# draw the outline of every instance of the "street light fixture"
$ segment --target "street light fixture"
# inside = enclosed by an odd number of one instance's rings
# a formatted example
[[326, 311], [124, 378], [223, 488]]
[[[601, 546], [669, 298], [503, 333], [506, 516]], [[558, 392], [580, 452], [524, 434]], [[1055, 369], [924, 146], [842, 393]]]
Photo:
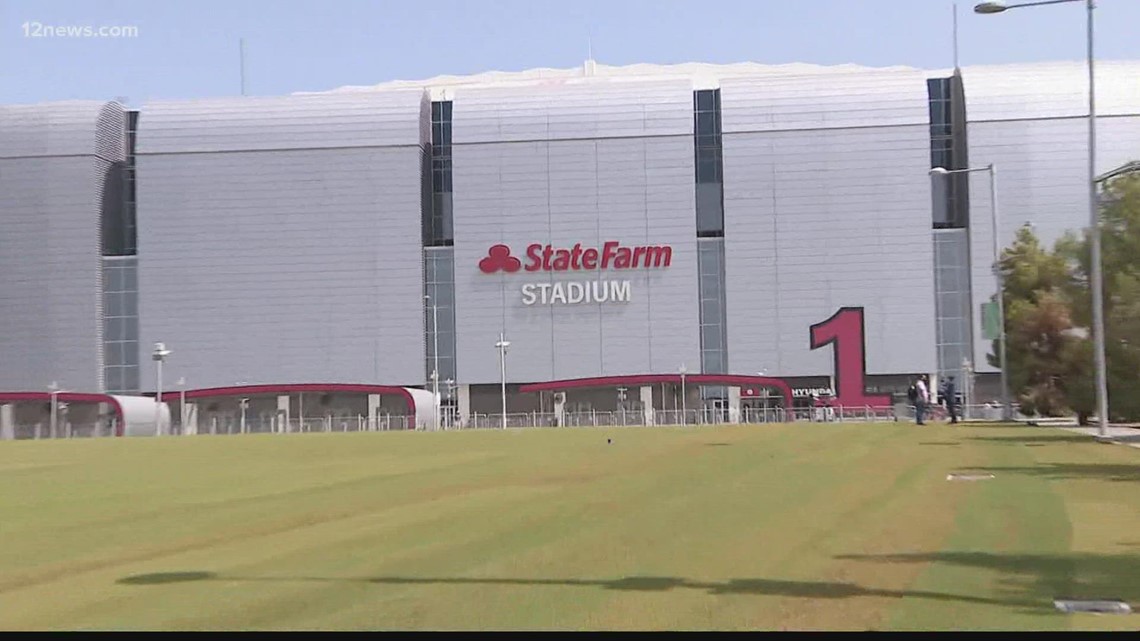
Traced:
[[1096, 156], [1095, 58], [1094, 51], [1094, 0], [1042, 0], [1042, 1], [1011, 4], [1000, 2], [984, 2], [975, 6], [974, 11], [980, 14], [1000, 13], [1009, 9], [1035, 6], [1084, 2], [1086, 9], [1088, 92], [1088, 184], [1089, 228], [1091, 251], [1090, 287], [1092, 292], [1094, 352], [1095, 356], [1097, 410], [1100, 438], [1107, 438], [1108, 428], [1108, 399], [1104, 320], [1103, 285], [1099, 207], [1095, 166]]
[[164, 361], [171, 353], [162, 342], [156, 342], [152, 354], [152, 358], [156, 363], [156, 378], [157, 382], [156, 389], [155, 418], [156, 435], [161, 436], [163, 432], [161, 422], [162, 386], [163, 382], [162, 371], [162, 366]]
[[1132, 161], [1102, 174], [1094, 180], [1098, 183], [1102, 183], [1122, 175], [1140, 172], [1140, 161]]
[[438, 306], [430, 295], [425, 295], [424, 299], [430, 303], [432, 312], [433, 359], [433, 370], [431, 374], [431, 378], [433, 393], [433, 399], [435, 417], [434, 421], [437, 432], [440, 425], [439, 413], [440, 415], [441, 402], [439, 390], [439, 378], [440, 374], [439, 365], [438, 320]]
[[504, 333], [500, 332], [499, 340], [495, 343], [495, 347], [499, 350], [500, 356], [501, 384], [502, 420], [502, 428], [506, 430], [507, 422], [507, 408], [506, 385], [506, 366], [505, 355], [511, 343], [505, 339]]
[[1005, 12], [1008, 8], [1003, 2], [984, 2], [975, 6], [974, 11], [980, 14], [990, 14]]
[[954, 174], [984, 171], [989, 174], [990, 200], [992, 231], [992, 269], [996, 280], [999, 329], [999, 357], [1001, 376], [1002, 421], [1012, 420], [1012, 409], [1008, 379], [1004, 300], [1004, 278], [1000, 266], [1000, 222], [997, 194], [996, 166], [992, 163], [984, 167], [951, 170], [941, 167], [932, 168], [929, 173], [933, 177], [948, 176]]

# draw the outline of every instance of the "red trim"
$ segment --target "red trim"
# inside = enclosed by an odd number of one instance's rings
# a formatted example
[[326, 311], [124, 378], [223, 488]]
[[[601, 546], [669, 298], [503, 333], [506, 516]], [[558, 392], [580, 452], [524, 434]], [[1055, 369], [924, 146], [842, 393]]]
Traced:
[[[681, 384], [681, 374], [644, 374], [638, 375], [595, 377], [526, 384], [519, 387], [521, 392], [561, 391], [567, 389], [580, 388], [648, 385], [660, 383], [668, 383]], [[709, 385], [721, 385], [738, 387], [753, 386], [773, 387], [779, 389], [784, 397], [786, 407], [792, 408], [792, 393], [790, 385], [784, 379], [762, 376], [703, 374], [692, 374], [684, 376], [686, 383]]]
[[[116, 398], [105, 394], [70, 392], [61, 392], [54, 394], [60, 403], [107, 403], [114, 407], [118, 419], [116, 427], [116, 436], [123, 436], [125, 418], [123, 408]], [[0, 403], [21, 402], [50, 402], [53, 394], [49, 392], [0, 392]]]
[[[411, 420], [411, 426], [415, 426], [416, 407], [412, 394], [404, 387], [384, 385], [354, 384], [345, 384], [298, 383], [294, 384], [271, 384], [222, 387], [185, 390], [186, 400], [239, 395], [266, 395], [298, 393], [346, 393], [399, 395], [405, 400]], [[163, 393], [164, 400], [177, 399], [183, 392], [171, 390]]]

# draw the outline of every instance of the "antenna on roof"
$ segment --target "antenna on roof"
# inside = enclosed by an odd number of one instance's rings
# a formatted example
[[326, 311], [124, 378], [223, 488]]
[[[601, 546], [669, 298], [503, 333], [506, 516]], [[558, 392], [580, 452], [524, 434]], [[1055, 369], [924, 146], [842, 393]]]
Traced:
[[240, 81], [240, 88], [242, 97], [246, 95], [245, 63], [245, 55], [244, 38], [239, 38], [239, 59]]
[[587, 59], [584, 64], [583, 71], [583, 76], [593, 76], [595, 72], [595, 62], [592, 53], [592, 36], [588, 36], [588, 46]]

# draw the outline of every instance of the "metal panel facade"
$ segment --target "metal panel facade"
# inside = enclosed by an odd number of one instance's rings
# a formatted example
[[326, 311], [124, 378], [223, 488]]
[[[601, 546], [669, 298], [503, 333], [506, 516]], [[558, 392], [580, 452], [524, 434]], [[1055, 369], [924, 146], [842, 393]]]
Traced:
[[[900, 71], [891, 73], [841, 74], [751, 83], [734, 79], [721, 84], [724, 118], [725, 226], [729, 362], [734, 373], [754, 374], [761, 371], [784, 376], [830, 375], [833, 369], [831, 349], [809, 350], [810, 325], [824, 321], [843, 306], [864, 307], [867, 373], [906, 373], [935, 371], [935, 343], [930, 181], [927, 175], [930, 149], [925, 80], [919, 73]], [[866, 126], [883, 120], [895, 126]]]
[[[257, 123], [259, 100], [250, 101], [245, 110], [203, 103], [175, 103], [143, 110], [138, 171], [141, 332], [144, 357], [154, 341], [164, 341], [173, 352], [166, 369], [172, 377], [186, 376], [189, 386], [200, 387], [251, 383], [312, 382], [422, 384], [424, 350], [420, 159], [422, 93], [390, 96], [358, 95], [327, 99], [304, 97], [293, 114], [287, 97], [263, 116], [271, 122]], [[247, 151], [220, 133], [248, 123], [266, 139], [240, 138]], [[153, 375], [144, 374], [144, 390], [153, 387]], [[280, 149], [305, 144], [309, 149]]]
[[66, 390], [102, 390], [102, 285], [100, 247], [100, 222], [105, 184], [112, 163], [124, 158], [124, 112], [117, 103], [70, 102], [30, 106], [0, 107], [0, 263], [0, 389], [44, 390], [53, 380]]
[[[508, 359], [508, 381], [525, 381], [677, 370], [683, 363], [693, 372], [699, 367], [699, 351], [691, 85], [687, 82], [530, 88], [526, 92], [457, 90], [454, 105], [454, 200], [459, 380], [472, 384], [497, 382], [500, 376], [494, 343], [502, 330], [512, 343]], [[598, 248], [610, 240], [625, 246], [666, 245], [672, 248], [671, 265], [662, 269], [618, 271], [483, 273], [477, 266], [493, 244], [505, 243], [519, 259], [531, 243]], [[630, 280], [630, 301], [563, 305], [523, 305], [522, 284], [599, 280]], [[585, 102], [591, 103], [588, 115], [579, 111]], [[521, 102], [510, 97], [530, 96]]]

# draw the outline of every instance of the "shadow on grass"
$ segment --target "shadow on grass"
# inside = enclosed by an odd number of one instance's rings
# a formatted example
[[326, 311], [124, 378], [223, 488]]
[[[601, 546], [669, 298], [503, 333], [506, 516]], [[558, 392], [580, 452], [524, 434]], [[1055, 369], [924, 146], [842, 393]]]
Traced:
[[977, 468], [977, 471], [992, 473], [998, 476], [1005, 474], [1014, 474], [1039, 477], [1056, 480], [1071, 480], [1075, 479], [1092, 480], [1123, 481], [1140, 481], [1140, 465], [1114, 464], [1043, 463], [1035, 466], [1011, 467], [993, 467]]
[[1077, 443], [1095, 443], [1093, 437], [1081, 434], [1064, 433], [1052, 435], [1025, 435], [1003, 436], [987, 436], [967, 437], [971, 440], [984, 442], [1015, 444], [1054, 444]]
[[961, 444], [956, 442], [942, 441], [926, 441], [918, 443], [921, 445], [946, 446], [960, 446]]
[[865, 561], [881, 563], [911, 563], [943, 565], [989, 570], [1002, 574], [998, 585], [1013, 601], [1050, 604], [1053, 598], [1100, 599], [1118, 599], [1133, 603], [1140, 600], [1140, 554], [1008, 554], [984, 552], [933, 552], [889, 555], [840, 555], [836, 559]]
[[360, 583], [378, 585], [433, 585], [590, 587], [611, 590], [639, 592], [664, 592], [677, 589], [702, 590], [714, 595], [760, 595], [820, 599], [839, 599], [861, 597], [917, 598], [941, 601], [1005, 606], [1048, 607], [1048, 603], [999, 599], [925, 591], [876, 589], [849, 583], [798, 581], [767, 579], [735, 579], [724, 582], [703, 582], [674, 577], [633, 576], [616, 579], [570, 579], [378, 576], [374, 577], [271, 577], [235, 576], [199, 571], [187, 571], [134, 575], [120, 579], [116, 582], [124, 585], [147, 586], [207, 581], [242, 582], [287, 582]]

